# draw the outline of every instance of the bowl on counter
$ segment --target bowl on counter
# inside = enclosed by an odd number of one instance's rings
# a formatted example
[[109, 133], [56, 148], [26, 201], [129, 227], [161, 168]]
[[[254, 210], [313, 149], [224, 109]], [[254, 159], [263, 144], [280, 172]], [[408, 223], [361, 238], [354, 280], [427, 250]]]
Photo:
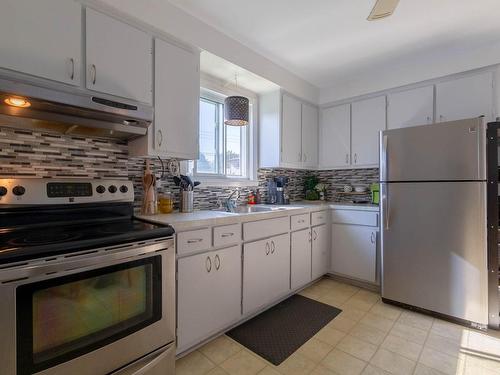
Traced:
[[368, 191], [368, 188], [365, 186], [354, 186], [354, 191], [358, 193], [363, 193]]

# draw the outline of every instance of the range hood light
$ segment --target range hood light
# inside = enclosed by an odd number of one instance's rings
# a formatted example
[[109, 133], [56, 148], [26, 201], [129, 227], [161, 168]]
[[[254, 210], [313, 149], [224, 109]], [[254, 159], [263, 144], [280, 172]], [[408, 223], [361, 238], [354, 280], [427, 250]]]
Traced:
[[20, 97], [9, 97], [4, 100], [4, 102], [7, 104], [11, 106], [22, 108], [26, 108], [31, 106], [31, 104], [27, 99]]

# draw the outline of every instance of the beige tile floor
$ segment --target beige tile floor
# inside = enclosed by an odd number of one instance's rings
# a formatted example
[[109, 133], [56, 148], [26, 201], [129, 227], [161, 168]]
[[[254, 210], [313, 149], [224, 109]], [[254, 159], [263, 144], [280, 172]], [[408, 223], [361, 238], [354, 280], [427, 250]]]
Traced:
[[196, 351], [178, 360], [176, 364], [177, 375], [306, 375], [379, 375], [386, 374], [403, 375], [407, 374], [426, 375], [500, 375], [500, 335], [496, 331], [484, 333], [385, 304], [380, 300], [380, 295], [326, 278], [305, 289], [300, 294], [340, 308], [343, 312], [320, 331], [279, 366], [275, 366], [224, 335], [215, 339]]

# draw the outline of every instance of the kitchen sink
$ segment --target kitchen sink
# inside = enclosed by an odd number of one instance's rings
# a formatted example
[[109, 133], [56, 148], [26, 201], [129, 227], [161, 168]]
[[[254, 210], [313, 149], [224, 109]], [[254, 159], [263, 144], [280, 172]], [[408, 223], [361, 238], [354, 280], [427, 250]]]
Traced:
[[[229, 212], [241, 214], [253, 213], [268, 212], [279, 211], [283, 211], [288, 209], [287, 207], [275, 206], [258, 206], [249, 205], [245, 206], [237, 206]], [[223, 211], [227, 212], [227, 211], [222, 209], [219, 211]]]

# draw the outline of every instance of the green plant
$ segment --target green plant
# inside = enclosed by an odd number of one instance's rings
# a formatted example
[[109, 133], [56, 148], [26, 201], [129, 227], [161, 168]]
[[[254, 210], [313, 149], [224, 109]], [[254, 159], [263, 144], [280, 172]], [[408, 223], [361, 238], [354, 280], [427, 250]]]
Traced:
[[304, 185], [305, 199], [308, 200], [317, 200], [319, 199], [319, 195], [318, 191], [314, 190], [319, 181], [317, 177], [313, 176], [309, 175], [311, 176], [306, 176], [304, 180]]

